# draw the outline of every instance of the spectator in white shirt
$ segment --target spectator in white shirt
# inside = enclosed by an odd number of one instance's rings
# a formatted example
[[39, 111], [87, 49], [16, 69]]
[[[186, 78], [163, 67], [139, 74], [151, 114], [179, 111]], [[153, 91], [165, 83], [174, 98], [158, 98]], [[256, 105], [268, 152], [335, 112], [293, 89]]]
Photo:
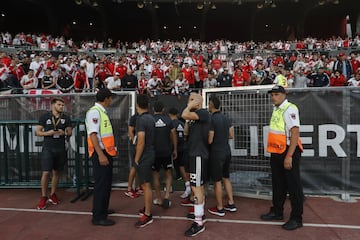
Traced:
[[181, 95], [187, 95], [189, 91], [189, 83], [183, 76], [183, 74], [179, 74], [178, 77], [179, 78], [175, 80], [175, 84], [174, 89], [175, 87], [175, 93], [178, 97], [178, 99], [181, 99]]
[[121, 86], [121, 79], [119, 77], [119, 73], [117, 72], [112, 76], [108, 77], [104, 80], [107, 88], [111, 90], [120, 90]]
[[360, 70], [356, 72], [354, 76], [355, 77], [350, 78], [348, 81], [348, 86], [355, 86], [360, 87]]
[[93, 58], [89, 56], [88, 55], [86, 62], [85, 61], [86, 70], [86, 74], [87, 74], [90, 86], [90, 89], [93, 89], [94, 84], [94, 80], [95, 64], [93, 62]]
[[211, 73], [208, 74], [208, 79], [207, 77], [204, 81], [204, 88], [213, 88], [217, 87], [217, 81], [215, 77], [214, 79], [214, 75]]
[[152, 95], [150, 96], [159, 95], [161, 94], [161, 89], [163, 85], [163, 84], [160, 78], [156, 75], [154, 75], [152, 79], [151, 77], [148, 82], [147, 87], [151, 92]]
[[38, 85], [38, 79], [35, 77], [34, 70], [30, 69], [29, 70], [28, 74], [23, 76], [20, 82], [20, 84], [23, 88], [23, 89], [27, 90], [32, 89], [36, 89]]
[[310, 81], [311, 80], [307, 78], [305, 72], [305, 68], [301, 67], [300, 68], [294, 69], [295, 76], [294, 77], [294, 82], [293, 87], [296, 88], [306, 88], [308, 84]]

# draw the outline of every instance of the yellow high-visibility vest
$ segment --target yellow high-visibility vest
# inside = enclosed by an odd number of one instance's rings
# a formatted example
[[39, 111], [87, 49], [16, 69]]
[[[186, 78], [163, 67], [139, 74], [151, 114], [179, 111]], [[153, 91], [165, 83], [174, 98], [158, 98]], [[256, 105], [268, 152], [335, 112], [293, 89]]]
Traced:
[[[111, 123], [111, 122], [108, 116], [100, 107], [96, 105], [89, 109], [89, 111], [94, 109], [98, 111], [100, 115], [100, 138], [102, 143], [103, 143], [105, 151], [111, 156], [116, 156], [117, 152], [115, 145], [115, 142], [113, 133], [113, 129]], [[88, 131], [87, 136], [88, 148], [89, 156], [93, 156], [92, 155], [95, 149], [90, 138], [90, 134]], [[85, 124], [88, 125], [87, 121], [86, 119]]]
[[278, 80], [277, 85], [282, 86], [285, 88], [289, 87], [288, 86], [287, 79], [284, 75], [281, 74], [277, 76]]
[[[293, 104], [289, 102], [288, 102], [283, 106], [273, 111], [270, 122], [268, 137], [267, 147], [267, 151], [270, 153], [276, 153], [281, 154], [285, 152], [287, 145], [286, 131], [285, 127], [284, 112], [291, 106], [297, 109], [296, 105]], [[302, 152], [303, 148], [300, 137], [298, 140], [298, 145]]]

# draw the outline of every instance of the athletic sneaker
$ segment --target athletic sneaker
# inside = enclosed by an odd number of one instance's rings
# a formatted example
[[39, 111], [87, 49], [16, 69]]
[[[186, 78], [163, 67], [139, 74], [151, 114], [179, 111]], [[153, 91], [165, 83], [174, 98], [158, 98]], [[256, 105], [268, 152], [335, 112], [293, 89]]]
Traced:
[[47, 200], [48, 202], [48, 197], [41, 197], [41, 198], [37, 206], [37, 209], [42, 210], [46, 208]]
[[137, 193], [132, 189], [125, 192], [126, 197], [127, 196], [134, 199], [134, 198], [138, 198], [139, 197]]
[[224, 208], [220, 209], [219, 209], [215, 206], [216, 207], [209, 208], [208, 211], [210, 213], [218, 216], [222, 216], [221, 217], [225, 216], [225, 210]]
[[148, 216], [144, 214], [143, 214], [138, 222], [136, 222], [135, 226], [139, 228], [141, 228], [146, 226], [152, 223], [153, 221], [152, 215]]
[[[195, 218], [195, 217], [194, 213], [188, 213], [186, 217], [189, 219], [194, 220]], [[205, 213], [202, 217], [202, 219], [203, 223], [207, 222], [207, 219]]]
[[226, 204], [228, 205], [224, 206], [224, 209], [231, 212], [236, 212], [237, 210], [237, 209], [235, 205], [236, 204]]
[[55, 193], [53, 194], [49, 197], [48, 201], [54, 205], [56, 205], [60, 203], [60, 202]]
[[189, 197], [191, 194], [191, 190], [190, 192], [186, 191], [184, 191], [184, 193], [180, 195], [180, 198], [184, 199]]
[[166, 199], [163, 199], [162, 207], [165, 209], [168, 209], [171, 205], [171, 201], [170, 200], [165, 198]]
[[189, 207], [194, 206], [194, 202], [192, 201], [188, 198], [186, 199], [185, 199], [182, 201], [181, 201], [180, 205], [181, 203], [181, 206]]
[[141, 188], [137, 188], [136, 190], [136, 194], [139, 195], [144, 195], [143, 189]]
[[162, 205], [161, 200], [156, 198], [156, 199], [153, 200], [153, 204], [156, 205], [161, 206]]
[[198, 223], [194, 222], [189, 229], [185, 232], [185, 236], [191, 237], [189, 236], [195, 236], [204, 231], [205, 230], [205, 226], [203, 225], [199, 225]]
[[145, 214], [145, 207], [143, 207], [143, 208], [139, 210], [139, 215], [141, 216]]

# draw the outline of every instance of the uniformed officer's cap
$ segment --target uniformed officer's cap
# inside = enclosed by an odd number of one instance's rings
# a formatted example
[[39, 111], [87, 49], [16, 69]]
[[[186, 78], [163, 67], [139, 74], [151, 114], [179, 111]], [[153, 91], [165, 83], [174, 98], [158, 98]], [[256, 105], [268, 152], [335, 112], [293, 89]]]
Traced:
[[275, 85], [272, 89], [268, 91], [269, 95], [271, 93], [284, 93], [285, 95], [286, 91], [285, 88], [281, 86], [277, 85]]

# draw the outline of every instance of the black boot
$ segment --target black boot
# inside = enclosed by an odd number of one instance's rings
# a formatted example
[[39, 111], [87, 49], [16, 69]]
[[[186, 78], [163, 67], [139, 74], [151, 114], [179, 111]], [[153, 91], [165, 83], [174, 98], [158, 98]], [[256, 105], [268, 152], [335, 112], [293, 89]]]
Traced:
[[283, 220], [283, 216], [282, 212], [281, 214], [275, 212], [274, 207], [271, 207], [269, 213], [265, 214], [262, 214], [260, 217], [261, 219], [265, 221], [278, 220]]

